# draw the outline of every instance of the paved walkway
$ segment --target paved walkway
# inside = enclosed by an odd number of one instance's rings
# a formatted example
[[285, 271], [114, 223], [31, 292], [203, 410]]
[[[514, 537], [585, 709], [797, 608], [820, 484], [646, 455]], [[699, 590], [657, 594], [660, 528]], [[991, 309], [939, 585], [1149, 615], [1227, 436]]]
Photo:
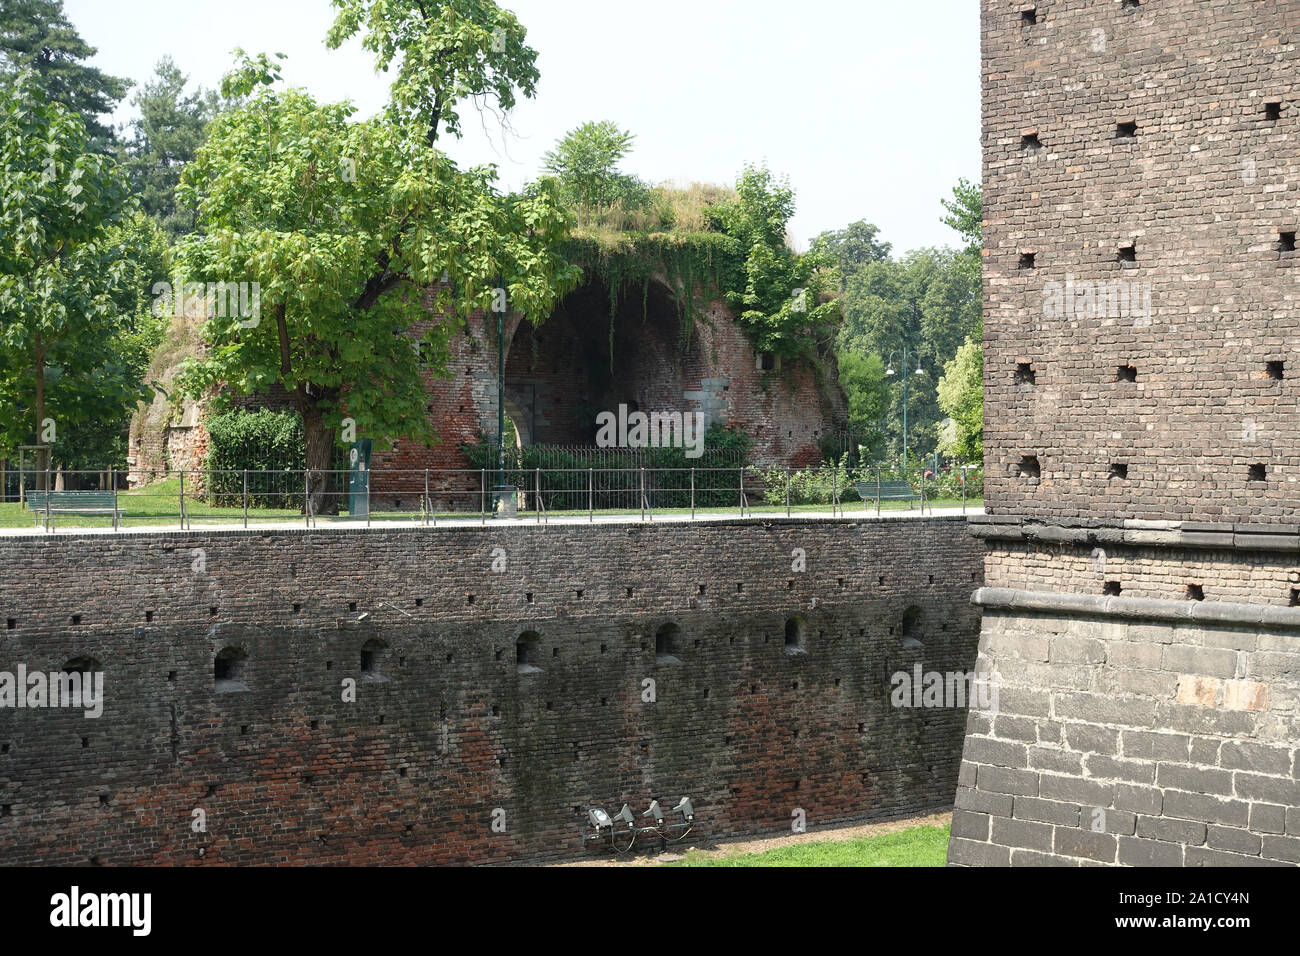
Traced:
[[[370, 523], [344, 518], [320, 518], [315, 521], [310, 530], [323, 531], [353, 531], [422, 528], [428, 530], [491, 526], [503, 527], [533, 527], [599, 524], [664, 524], [727, 521], [761, 522], [787, 518], [784, 511], [747, 512], [743, 517], [736, 512], [700, 512], [695, 515], [672, 513], [642, 516], [638, 513], [592, 516], [570, 513], [538, 519], [532, 515], [515, 519], [440, 516], [426, 525], [418, 520], [391, 520], [375, 517]], [[240, 520], [194, 518], [186, 529], [179, 528], [179, 519], [166, 524], [146, 525], [131, 524], [120, 531], [107, 527], [59, 526], [57, 517], [51, 532], [33, 527], [0, 529], [0, 537], [18, 537], [60, 535], [104, 535], [150, 533], [172, 533], [244, 532], [245, 528]], [[881, 511], [880, 520], [901, 520], [983, 514], [983, 508], [940, 508], [931, 510], [927, 507], [923, 515], [918, 509]], [[874, 508], [869, 510], [847, 508], [836, 514], [829, 512], [793, 511], [789, 518], [804, 520], [857, 520], [877, 518]], [[282, 519], [278, 520], [250, 520], [247, 531], [308, 531], [305, 520]]]

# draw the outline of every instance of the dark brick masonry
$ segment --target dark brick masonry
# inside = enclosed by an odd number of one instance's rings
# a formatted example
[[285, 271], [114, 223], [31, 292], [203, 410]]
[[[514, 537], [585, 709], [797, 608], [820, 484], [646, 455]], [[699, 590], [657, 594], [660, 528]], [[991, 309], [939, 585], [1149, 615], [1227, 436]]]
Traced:
[[[708, 836], [785, 831], [798, 807], [812, 826], [951, 806], [966, 711], [891, 708], [888, 675], [920, 660], [928, 671], [973, 668], [979, 612], [968, 601], [980, 578], [980, 544], [962, 533], [961, 520], [774, 520], [500, 528], [207, 532], [4, 538], [0, 544], [0, 671], [56, 669], [85, 656], [103, 666], [107, 699], [101, 719], [70, 711], [0, 709], [0, 860], [7, 864], [428, 863], [527, 861], [578, 857], [583, 810], [691, 796]], [[909, 606], [920, 607], [919, 647], [903, 644], [901, 621]], [[219, 689], [213, 662], [227, 648], [236, 658]], [[342, 701], [344, 679], [356, 680], [356, 703]], [[806, 552], [807, 571], [792, 571], [796, 548]], [[655, 703], [643, 701], [647, 679], [655, 681]], [[504, 833], [492, 829], [496, 809], [504, 811]]]

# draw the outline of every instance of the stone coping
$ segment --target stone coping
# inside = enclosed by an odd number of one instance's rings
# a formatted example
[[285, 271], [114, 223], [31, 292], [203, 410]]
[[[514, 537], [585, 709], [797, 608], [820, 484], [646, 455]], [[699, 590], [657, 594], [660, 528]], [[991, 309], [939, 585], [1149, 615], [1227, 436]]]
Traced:
[[1063, 614], [1073, 614], [1129, 620], [1152, 620], [1206, 624], [1293, 629], [1300, 630], [1300, 607], [1294, 607], [1226, 602], [1135, 598], [1061, 592], [1029, 591], [1009, 588], [981, 587], [972, 594], [972, 603], [985, 608]]

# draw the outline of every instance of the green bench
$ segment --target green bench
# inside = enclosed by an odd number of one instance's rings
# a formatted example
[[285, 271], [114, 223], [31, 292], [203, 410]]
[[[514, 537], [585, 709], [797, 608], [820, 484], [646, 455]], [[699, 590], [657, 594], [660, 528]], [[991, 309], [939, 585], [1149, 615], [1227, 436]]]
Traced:
[[114, 491], [87, 490], [57, 491], [29, 490], [26, 494], [26, 506], [35, 515], [38, 524], [43, 516], [50, 514], [107, 514], [112, 516], [115, 529], [123, 511], [117, 507], [117, 497]]
[[919, 498], [909, 481], [859, 481], [854, 483], [855, 488], [864, 502], [875, 502], [879, 512], [880, 502], [886, 500], [904, 500], [913, 501]]

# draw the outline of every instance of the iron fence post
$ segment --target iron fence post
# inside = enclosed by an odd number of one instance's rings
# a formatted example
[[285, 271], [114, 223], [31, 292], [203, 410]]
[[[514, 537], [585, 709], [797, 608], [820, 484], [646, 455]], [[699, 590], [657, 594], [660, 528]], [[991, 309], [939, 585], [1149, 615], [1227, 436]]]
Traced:
[[788, 464], [785, 469], [785, 502], [787, 515], [788, 519], [791, 515], [791, 497], [790, 493], [791, 487], [791, 470]]
[[243, 519], [243, 527], [247, 530], [248, 524], [248, 469], [244, 468], [242, 478], [242, 497]]
[[693, 521], [695, 517], [696, 507], [695, 491], [696, 485], [696, 470], [693, 465], [690, 472], [690, 496], [691, 518]]
[[424, 469], [424, 498], [422, 510], [425, 510], [425, 516], [424, 525], [427, 527], [429, 523], [429, 516], [432, 511], [432, 505], [430, 497], [429, 476], [429, 469]]
[[112, 526], [114, 531], [119, 530], [118, 513], [118, 496], [116, 482], [116, 472], [115, 468], [110, 468], [109, 477], [110, 483], [113, 493], [113, 507]]
[[179, 516], [181, 529], [184, 530], [186, 525], [185, 520], [185, 472], [182, 468], [180, 472], [179, 483]]
[[589, 474], [589, 523], [594, 523], [594, 471], [590, 466], [588, 470]]

